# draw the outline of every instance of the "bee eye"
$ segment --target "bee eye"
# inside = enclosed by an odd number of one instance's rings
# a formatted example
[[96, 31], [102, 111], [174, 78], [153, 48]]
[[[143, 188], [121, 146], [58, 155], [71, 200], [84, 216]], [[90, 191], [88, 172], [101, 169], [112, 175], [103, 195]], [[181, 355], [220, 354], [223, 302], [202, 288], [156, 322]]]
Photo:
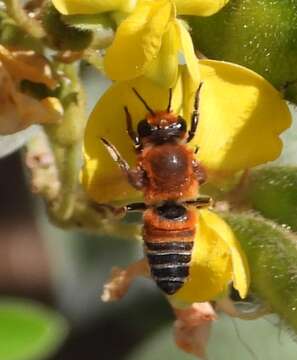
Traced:
[[140, 121], [138, 125], [138, 133], [140, 137], [146, 137], [151, 135], [153, 130], [153, 126], [148, 123], [147, 120], [143, 119], [145, 120]]
[[186, 132], [187, 130], [187, 125], [185, 120], [180, 116], [179, 116], [177, 124], [178, 124], [178, 127], [181, 132]]

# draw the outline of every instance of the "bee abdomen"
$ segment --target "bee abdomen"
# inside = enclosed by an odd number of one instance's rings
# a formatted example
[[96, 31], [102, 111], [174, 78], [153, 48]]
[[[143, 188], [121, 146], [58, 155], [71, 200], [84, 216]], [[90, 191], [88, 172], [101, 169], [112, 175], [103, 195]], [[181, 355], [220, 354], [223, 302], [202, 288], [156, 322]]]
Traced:
[[146, 251], [151, 270], [151, 273], [158, 286], [162, 290], [169, 295], [171, 295], [181, 288], [189, 275], [189, 264], [191, 260], [191, 254], [193, 246], [193, 242], [146, 242]]

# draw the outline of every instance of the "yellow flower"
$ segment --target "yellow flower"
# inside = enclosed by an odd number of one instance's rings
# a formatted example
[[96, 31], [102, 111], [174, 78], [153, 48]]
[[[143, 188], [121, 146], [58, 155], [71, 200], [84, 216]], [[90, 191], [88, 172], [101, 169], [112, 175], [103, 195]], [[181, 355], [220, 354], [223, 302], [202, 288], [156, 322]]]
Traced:
[[125, 13], [124, 19], [117, 29], [113, 43], [107, 50], [104, 63], [105, 70], [109, 78], [113, 80], [126, 81], [145, 74], [149, 78], [160, 84], [171, 87], [175, 84], [177, 77], [180, 51], [182, 53], [193, 81], [198, 85], [199, 81], [199, 70], [191, 37], [183, 21], [176, 17], [180, 15], [209, 16], [220, 10], [229, 0], [110, 0], [52, 0], [55, 7], [63, 14], [89, 14], [110, 11]]
[[[234, 64], [208, 60], [200, 61], [200, 68], [203, 85], [200, 101], [200, 118], [197, 133], [189, 146], [199, 146], [198, 158], [210, 176], [209, 181], [218, 181], [224, 176], [230, 176], [238, 172], [274, 159], [280, 155], [282, 144], [279, 136], [291, 123], [291, 118], [286, 104], [276, 90], [262, 77], [250, 70]], [[140, 77], [133, 80], [113, 84], [98, 102], [90, 117], [85, 134], [84, 149], [85, 163], [81, 176], [82, 182], [90, 196], [99, 203], [125, 204], [136, 201], [142, 200], [142, 193], [133, 190], [98, 138], [103, 137], [113, 143], [130, 165], [135, 167], [136, 157], [130, 139], [126, 133], [125, 114], [123, 108], [127, 106], [132, 116], [134, 129], [140, 120], [146, 116], [146, 110], [132, 91], [133, 87], [137, 89], [152, 108], [158, 110], [166, 109], [168, 99], [168, 89], [157, 85], [146, 77]], [[199, 212], [196, 242], [194, 247], [189, 280], [172, 298], [175, 302], [184, 303], [213, 300], [223, 292], [231, 280], [243, 298], [246, 294], [249, 282], [248, 269], [244, 255], [229, 226], [216, 215], [208, 211], [204, 210]], [[189, 128], [190, 120], [190, 110], [193, 106], [194, 83], [184, 67], [180, 67], [178, 78], [173, 93], [172, 110], [184, 116]]]
[[179, 52], [183, 53], [189, 71], [194, 82], [198, 85], [199, 81], [199, 70], [191, 38], [183, 21], [178, 19], [176, 15], [192, 15], [203, 16], [210, 15], [214, 13], [224, 6], [227, 1], [213, 1], [198, 0], [194, 1], [186, 0], [162, 0], [158, 1], [146, 0], [139, 0], [137, 5], [134, 10], [120, 25], [117, 30], [113, 43], [107, 50], [105, 58], [105, 70], [107, 74], [112, 80], [123, 81], [129, 80], [144, 74], [156, 82], [165, 86], [171, 87], [175, 84], [177, 77], [179, 59], [178, 58]]
[[230, 227], [216, 214], [207, 210], [200, 210], [196, 237], [192, 254], [192, 258], [190, 268], [190, 274], [188, 280], [181, 289], [177, 291], [174, 295], [168, 297], [175, 306], [184, 306], [190, 303], [207, 301], [215, 299], [226, 291], [229, 283], [233, 280], [233, 285], [238, 291], [241, 297], [245, 298], [247, 294], [250, 280], [247, 260], [241, 248]]
[[48, 88], [53, 89], [57, 86], [57, 81], [53, 78], [50, 67], [45, 59], [41, 56], [37, 55], [32, 51], [10, 51], [0, 44], [0, 134], [4, 135], [13, 133], [24, 129], [32, 124], [39, 123], [54, 123], [60, 121], [63, 111], [62, 105], [58, 99], [54, 97], [47, 97], [40, 101], [20, 91], [20, 84], [22, 80], [28, 80], [32, 82], [46, 85]]
[[[280, 94], [263, 78], [252, 71], [238, 65], [229, 63], [209, 60], [204, 60], [199, 62], [203, 85], [200, 102], [200, 117], [198, 131], [189, 146], [199, 146], [198, 158], [207, 170], [209, 181], [219, 181], [223, 176], [227, 176], [277, 158], [281, 154], [282, 144], [279, 135], [291, 125], [291, 118], [287, 105], [282, 99]], [[141, 194], [132, 188], [106, 150], [98, 139], [103, 136], [116, 146], [131, 166], [136, 163], [136, 156], [132, 149], [130, 138], [126, 134], [126, 122], [123, 107], [127, 106], [132, 115], [135, 129], [138, 122], [146, 116], [146, 110], [132, 91], [132, 87], [136, 87], [152, 108], [158, 110], [165, 109], [168, 101], [168, 90], [157, 85], [145, 77], [141, 77], [127, 82], [114, 83], [101, 98], [92, 112], [86, 129], [84, 146], [85, 158], [85, 165], [82, 175], [82, 180], [87, 190], [96, 201], [102, 203], [109, 202], [124, 203], [141, 200]], [[196, 90], [187, 72], [182, 67], [173, 94], [173, 110], [185, 117], [189, 128], [190, 119], [190, 113], [193, 107], [193, 95]]]

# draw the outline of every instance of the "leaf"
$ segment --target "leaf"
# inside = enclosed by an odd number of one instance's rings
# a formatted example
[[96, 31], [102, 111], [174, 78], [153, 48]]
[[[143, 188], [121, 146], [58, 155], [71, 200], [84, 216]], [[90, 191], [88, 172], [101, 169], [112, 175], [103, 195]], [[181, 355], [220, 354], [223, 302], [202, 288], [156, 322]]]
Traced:
[[61, 344], [65, 338], [67, 333], [67, 326], [65, 320], [55, 312], [33, 302], [22, 300], [6, 298], [0, 298], [0, 359], [11, 360], [29, 360], [42, 359], [53, 353]]
[[280, 315], [297, 333], [297, 280], [297, 237], [287, 230], [261, 217], [246, 213], [219, 213], [229, 223], [247, 256], [251, 273], [251, 290], [261, 299], [271, 307], [272, 311]]
[[274, 220], [280, 224], [288, 225], [292, 230], [297, 231], [297, 167], [281, 166], [274, 166], [256, 169], [250, 173], [247, 191], [247, 199], [253, 208], [258, 211], [264, 216], [270, 219]]

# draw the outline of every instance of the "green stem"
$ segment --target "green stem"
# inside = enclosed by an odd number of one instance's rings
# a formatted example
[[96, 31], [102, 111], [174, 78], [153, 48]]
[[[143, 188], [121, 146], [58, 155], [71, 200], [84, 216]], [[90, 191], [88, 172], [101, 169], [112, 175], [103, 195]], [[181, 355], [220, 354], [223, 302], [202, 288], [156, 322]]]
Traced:
[[[41, 163], [31, 167], [32, 177], [32, 183], [38, 183], [37, 192], [44, 197], [46, 201], [49, 216], [53, 223], [62, 228], [78, 228], [82, 230], [129, 239], [136, 239], [139, 233], [139, 226], [132, 224], [124, 224], [119, 219], [123, 214], [117, 211], [108, 206], [95, 206], [90, 201], [85, 193], [82, 189], [79, 183], [79, 173], [82, 161], [81, 160], [82, 139], [85, 125], [85, 110], [84, 93], [79, 78], [78, 69], [75, 65], [58, 65], [58, 70], [64, 74], [65, 82], [61, 84], [59, 98], [63, 104], [65, 113], [62, 122], [57, 124], [49, 124], [44, 126], [47, 136], [47, 141], [32, 142], [29, 147], [31, 156], [31, 159], [35, 160], [37, 154], [40, 157], [43, 153], [47, 153], [47, 158], [52, 157], [51, 169], [42, 168]], [[54, 193], [50, 187], [55, 184]], [[54, 173], [52, 177], [48, 176], [50, 173]], [[35, 165], [35, 162], [30, 161]]]
[[[48, 137], [51, 144], [56, 161], [56, 165], [58, 169], [61, 186], [59, 194], [56, 201], [52, 205], [50, 210], [51, 216], [61, 222], [66, 221], [71, 218], [74, 211], [79, 184], [78, 177], [81, 161], [82, 136], [86, 120], [84, 112], [85, 112], [84, 92], [79, 79], [77, 67], [70, 65], [61, 65], [58, 69], [63, 71], [68, 80], [67, 85], [63, 89], [61, 95], [61, 101], [64, 102], [64, 110], [65, 112], [63, 120], [60, 124], [48, 125], [46, 128]], [[73, 99], [70, 97], [74, 94]]]
[[63, 221], [65, 221], [71, 217], [73, 213], [76, 199], [76, 193], [78, 185], [78, 165], [80, 157], [80, 153], [81, 143], [77, 143], [63, 149], [58, 144], [53, 144], [53, 149], [59, 171], [60, 184], [60, 190], [57, 201], [53, 203], [51, 210], [53, 216]]
[[21, 5], [21, 4], [20, 0], [4, 0], [6, 6], [7, 12], [11, 18], [13, 18], [20, 27], [33, 37], [37, 38], [39, 39], [44, 37], [45, 36], [45, 32], [43, 28], [38, 21], [32, 18], [30, 18], [26, 12]]

